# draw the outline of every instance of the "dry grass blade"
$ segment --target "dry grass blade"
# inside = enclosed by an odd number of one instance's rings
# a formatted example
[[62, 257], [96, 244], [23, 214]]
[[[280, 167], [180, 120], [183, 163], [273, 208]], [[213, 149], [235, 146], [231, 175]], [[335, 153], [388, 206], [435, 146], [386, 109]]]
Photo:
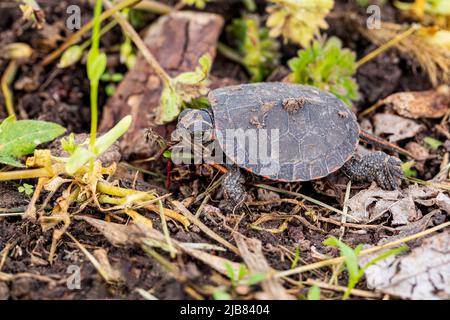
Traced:
[[[120, 281], [120, 277], [116, 272], [112, 272], [112, 268], [110, 267], [109, 262], [105, 265], [104, 257], [102, 260], [103, 264], [93, 255], [74, 237], [68, 232], [66, 232], [66, 234], [78, 247], [86, 256], [106, 282], [111, 283], [117, 282]], [[103, 255], [106, 254], [105, 252]]]
[[[447, 48], [432, 44], [427, 42], [421, 37], [416, 34], [412, 34], [407, 38], [395, 44], [394, 47], [400, 51], [404, 56], [412, 56], [417, 62], [427, 73], [434, 86], [436, 86], [442, 83], [450, 83], [450, 54]], [[395, 23], [383, 22], [383, 28], [369, 30], [364, 26], [357, 24], [357, 27], [360, 33], [377, 45], [381, 46], [388, 42], [389, 40], [394, 38], [404, 30], [404, 26]]]
[[[270, 275], [274, 271], [269, 265], [262, 252], [262, 245], [260, 240], [245, 238], [245, 237], [235, 232], [234, 237], [242, 258], [252, 273], [264, 273]], [[269, 276], [268, 279], [262, 281], [261, 284], [265, 294], [263, 299], [290, 300], [294, 298], [287, 293], [285, 289], [281, 284], [279, 280]]]
[[217, 234], [205, 225], [198, 219], [178, 201], [172, 201], [172, 202], [176, 208], [194, 224], [198, 227], [206, 234], [211, 238], [222, 244], [224, 246], [233, 252], [239, 255], [239, 251], [237, 247], [233, 245], [223, 238]]
[[170, 255], [173, 259], [176, 255], [176, 251], [173, 245], [168, 228], [167, 223], [164, 212], [164, 209], [161, 201], [159, 201], [159, 209], [162, 226], [164, 235], [170, 252]]
[[[311, 279], [306, 279], [308, 280], [304, 283], [311, 286], [315, 285], [322, 289], [335, 291], [340, 292], [345, 292], [347, 291], [347, 287], [345, 287], [337, 285], [333, 285], [319, 281], [318, 281]], [[353, 289], [350, 294], [354, 296], [356, 296], [364, 298], [375, 299], [379, 299], [382, 297], [381, 294], [375, 293], [368, 291], [357, 289]]]
[[[450, 222], [447, 222], [419, 233], [390, 242], [385, 244], [372, 247], [361, 251], [359, 255], [360, 256], [368, 255], [381, 250], [399, 245], [428, 235], [445, 228], [450, 226]], [[289, 270], [283, 271], [278, 272], [274, 277], [284, 277], [305, 272], [326, 266], [336, 265], [344, 262], [345, 257], [338, 257], [303, 266]]]
[[[320, 201], [300, 193], [290, 191], [262, 184], [255, 184], [255, 187], [257, 187], [280, 193], [289, 195], [302, 198], [317, 205], [321, 206], [329, 210], [339, 214], [344, 215], [343, 211], [335, 208]], [[354, 220], [356, 219], [350, 215], [346, 214], [345, 215], [349, 218], [350, 218]]]

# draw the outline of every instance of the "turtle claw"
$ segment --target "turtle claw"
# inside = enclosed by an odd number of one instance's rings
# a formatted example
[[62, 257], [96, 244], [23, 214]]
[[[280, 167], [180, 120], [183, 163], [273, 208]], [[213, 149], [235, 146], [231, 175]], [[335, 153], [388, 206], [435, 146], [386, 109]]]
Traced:
[[241, 207], [244, 202], [246, 198], [246, 193], [245, 189], [243, 185], [244, 179], [240, 172], [239, 168], [236, 166], [232, 166], [229, 170], [224, 176], [222, 183], [222, 186], [225, 200], [227, 200], [226, 209], [233, 212]]
[[375, 181], [378, 185], [384, 189], [390, 190], [397, 189], [405, 178], [401, 166], [401, 161], [394, 157], [390, 156], [383, 152], [379, 151], [377, 152], [373, 152], [359, 159], [353, 158], [345, 164], [343, 168], [345, 173], [348, 175], [351, 180], [371, 182]]

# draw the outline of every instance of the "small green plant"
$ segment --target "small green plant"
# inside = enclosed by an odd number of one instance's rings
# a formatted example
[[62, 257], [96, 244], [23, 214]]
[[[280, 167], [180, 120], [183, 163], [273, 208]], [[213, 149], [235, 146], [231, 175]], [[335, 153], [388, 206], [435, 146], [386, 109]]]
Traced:
[[72, 141], [67, 144], [73, 152], [68, 160], [66, 164], [66, 170], [68, 174], [72, 175], [88, 162], [90, 162], [90, 173], [93, 173], [95, 159], [104, 152], [122, 135], [127, 131], [131, 124], [131, 116], [126, 116], [108, 132], [96, 140], [98, 120], [98, 92], [99, 82], [106, 70], [107, 57], [105, 53], [99, 51], [100, 37], [100, 16], [102, 8], [101, 0], [96, 0], [94, 10], [94, 23], [92, 35], [91, 47], [88, 54], [87, 65], [87, 72], [90, 83], [91, 120], [90, 141], [88, 149], [80, 146], [76, 148], [73, 147], [74, 142]]
[[239, 19], [234, 19], [228, 29], [235, 41], [243, 65], [244, 65], [251, 76], [251, 81], [256, 82], [264, 80], [274, 69], [278, 63], [279, 55], [279, 44], [274, 40], [270, 38], [268, 29], [260, 26], [260, 22], [258, 16], [254, 15], [245, 15]]
[[232, 266], [227, 262], [225, 266], [227, 273], [228, 278], [230, 279], [232, 284], [232, 288], [235, 289], [239, 285], [245, 285], [249, 286], [254, 285], [266, 279], [268, 274], [264, 273], [257, 273], [249, 274], [248, 270], [245, 265], [240, 265], [237, 273], [234, 271]]
[[18, 187], [18, 191], [21, 193], [24, 193], [29, 196], [33, 194], [34, 190], [34, 189], [33, 185], [32, 185], [25, 183], [23, 185]]
[[106, 72], [102, 75], [100, 80], [104, 82], [108, 82], [108, 83], [105, 88], [105, 92], [108, 96], [112, 96], [115, 92], [116, 88], [116, 83], [118, 83], [122, 81], [124, 77], [125, 76], [121, 73], [112, 73]]
[[180, 74], [174, 78], [170, 78], [170, 85], [165, 85], [160, 99], [159, 120], [162, 123], [167, 123], [173, 121], [181, 111], [184, 106], [192, 101], [192, 100], [205, 95], [208, 91], [209, 82], [208, 78], [212, 63], [211, 57], [208, 53], [199, 58], [199, 65], [193, 72], [185, 72]]
[[292, 72], [289, 76], [290, 81], [295, 83], [312, 85], [324, 90], [329, 91], [349, 105], [351, 105], [351, 101], [358, 99], [358, 85], [353, 77], [357, 69], [355, 61], [356, 57], [354, 53], [348, 49], [343, 49], [341, 41], [337, 37], [332, 37], [325, 41], [319, 40], [314, 41], [312, 47], [298, 51], [298, 57], [294, 58], [289, 61], [289, 66]]
[[327, 28], [328, 26], [325, 20], [326, 15], [330, 12], [334, 5], [334, 0], [269, 0], [273, 5], [267, 8], [269, 15], [267, 21], [267, 25], [270, 29], [270, 36], [275, 37], [282, 35], [286, 42], [291, 41], [306, 48], [309, 46], [315, 35], [319, 35], [321, 29]]
[[16, 167], [24, 167], [24, 165], [18, 161], [18, 158], [33, 153], [33, 152], [37, 145], [51, 141], [65, 132], [65, 128], [57, 124], [43, 121], [29, 120], [21, 120], [15, 121], [15, 117], [11, 116], [3, 121], [0, 125], [0, 163]]
[[391, 256], [408, 250], [408, 246], [401, 246], [393, 249], [387, 250], [376, 257], [370, 261], [362, 268], [359, 267], [358, 260], [358, 256], [363, 247], [362, 245], [358, 245], [355, 249], [353, 249], [347, 245], [336, 238], [332, 236], [326, 239], [323, 243], [325, 245], [334, 247], [339, 248], [341, 255], [345, 260], [346, 269], [348, 274], [348, 282], [347, 289], [343, 296], [343, 300], [346, 300], [349, 296], [351, 292], [356, 285], [364, 274], [368, 267]]
[[402, 166], [401, 166], [405, 176], [409, 178], [413, 178], [417, 176], [417, 171], [413, 169], [415, 162], [413, 161], [409, 161], [402, 163]]
[[443, 142], [432, 137], [428, 136], [426, 138], [425, 136], [423, 140], [428, 147], [433, 150], [437, 150], [439, 147], [443, 145]]
[[[87, 65], [87, 72], [90, 83], [90, 92], [91, 114], [90, 146], [90, 150], [92, 154], [95, 153], [95, 141], [97, 132], [98, 118], [98, 90], [100, 78], [106, 70], [107, 58], [105, 53], [99, 51], [100, 37], [100, 16], [102, 9], [102, 4], [101, 0], [96, 0], [94, 10], [94, 24], [92, 34], [92, 43], [88, 54]], [[93, 156], [91, 159], [91, 171], [93, 170], [94, 162]]]
[[208, 2], [212, 2], [212, 0], [182, 0], [182, 3], [189, 6], [194, 6], [198, 9], [204, 9], [206, 5]]

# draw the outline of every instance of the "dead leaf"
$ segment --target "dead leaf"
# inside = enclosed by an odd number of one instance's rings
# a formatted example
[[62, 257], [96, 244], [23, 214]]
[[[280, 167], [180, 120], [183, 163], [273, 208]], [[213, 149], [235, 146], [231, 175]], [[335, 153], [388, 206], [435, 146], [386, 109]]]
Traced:
[[356, 218], [359, 223], [368, 223], [378, 219], [389, 210], [392, 205], [399, 200], [400, 192], [396, 190], [392, 191], [387, 191], [377, 187], [373, 187], [361, 191], [347, 201], [350, 215]]
[[436, 205], [443, 210], [450, 209], [450, 198], [436, 189], [425, 186], [419, 186], [413, 185], [402, 191], [395, 190], [393, 191], [387, 191], [375, 186], [359, 192], [349, 200], [348, 205], [350, 210], [349, 214], [357, 219], [359, 223], [370, 223], [380, 218], [384, 215], [390, 212], [392, 216], [391, 226], [405, 225], [421, 219], [422, 215], [416, 206], [416, 203], [429, 207]]
[[400, 115], [405, 117], [414, 119], [427, 118], [441, 118], [446, 114], [449, 108], [450, 100], [450, 89], [448, 85], [443, 85], [434, 90], [415, 92], [402, 92], [393, 94], [382, 100], [382, 104], [388, 104], [392, 105], [394, 110]]
[[440, 209], [444, 210], [449, 216], [450, 214], [450, 197], [446, 195], [443, 193], [439, 193], [437, 197], [436, 198], [436, 203]]
[[388, 139], [389, 141], [394, 142], [409, 138], [416, 136], [419, 132], [423, 130], [423, 126], [416, 123], [415, 121], [401, 117], [396, 115], [384, 113], [384, 114], [379, 113], [374, 116], [374, 120], [375, 134], [380, 135], [385, 134], [389, 136]]
[[[378, 291], [405, 299], [423, 299], [432, 300], [441, 299], [445, 300], [450, 298], [450, 232], [447, 230], [442, 233], [434, 235], [424, 240], [420, 246], [413, 249], [408, 255], [392, 256], [373, 265], [368, 268], [365, 273], [368, 287]], [[359, 259], [362, 266], [375, 256], [364, 256]]]
[[117, 283], [123, 281], [122, 275], [121, 275], [120, 271], [113, 268], [110, 263], [107, 254], [106, 250], [102, 248], [101, 248], [94, 251], [93, 255], [97, 260], [100, 265], [100, 266], [107, 276], [107, 281], [113, 283]]

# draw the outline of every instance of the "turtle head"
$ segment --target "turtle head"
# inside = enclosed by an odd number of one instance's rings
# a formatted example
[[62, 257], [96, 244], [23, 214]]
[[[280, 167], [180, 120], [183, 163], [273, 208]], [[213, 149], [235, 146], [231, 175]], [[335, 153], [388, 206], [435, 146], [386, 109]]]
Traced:
[[181, 137], [187, 134], [191, 137], [201, 137], [203, 143], [212, 141], [214, 136], [213, 113], [208, 109], [185, 109], [179, 115], [177, 124], [176, 128], [177, 136]]

